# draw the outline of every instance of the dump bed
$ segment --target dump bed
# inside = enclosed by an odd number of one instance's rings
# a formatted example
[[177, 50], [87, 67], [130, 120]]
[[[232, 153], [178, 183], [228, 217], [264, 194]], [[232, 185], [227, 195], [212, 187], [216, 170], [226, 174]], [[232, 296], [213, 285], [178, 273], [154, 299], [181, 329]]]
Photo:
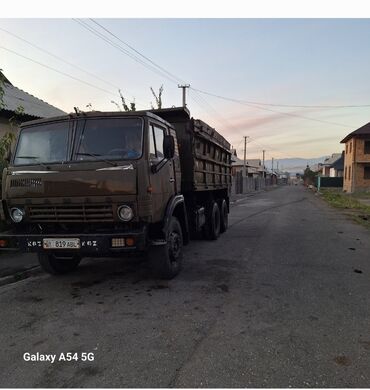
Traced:
[[231, 185], [231, 158], [230, 145], [228, 141], [214, 129], [201, 120], [191, 118], [189, 111], [185, 108], [171, 108], [151, 111], [173, 125], [176, 131], [180, 157], [182, 179], [181, 192], [196, 191], [207, 191], [223, 189], [230, 189]]

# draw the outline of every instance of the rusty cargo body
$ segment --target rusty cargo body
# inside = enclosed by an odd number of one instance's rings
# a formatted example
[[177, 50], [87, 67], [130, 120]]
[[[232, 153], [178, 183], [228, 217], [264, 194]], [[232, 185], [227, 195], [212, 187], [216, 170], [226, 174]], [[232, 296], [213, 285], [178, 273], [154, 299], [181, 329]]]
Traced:
[[230, 145], [223, 136], [204, 122], [198, 119], [190, 118], [189, 112], [185, 109], [165, 109], [161, 110], [155, 110], [156, 114], [172, 124], [175, 128], [177, 140], [181, 148], [180, 155], [182, 179], [181, 188], [182, 192], [203, 191], [210, 191], [222, 189], [230, 189], [231, 183], [231, 162]]
[[172, 278], [180, 271], [182, 264], [182, 248], [192, 237], [202, 235], [207, 239], [214, 240], [227, 229], [231, 180], [231, 161], [230, 144], [215, 130], [202, 121], [192, 118], [187, 108], [170, 108], [166, 109], [131, 112], [90, 112], [23, 123], [8, 167], [3, 171], [2, 203], [1, 215], [9, 223], [9, 231], [0, 237], [0, 247], [38, 253], [40, 263], [44, 270], [53, 274], [68, 272], [76, 268], [82, 258], [88, 256], [123, 256], [127, 253], [147, 252], [154, 273], [159, 277]]

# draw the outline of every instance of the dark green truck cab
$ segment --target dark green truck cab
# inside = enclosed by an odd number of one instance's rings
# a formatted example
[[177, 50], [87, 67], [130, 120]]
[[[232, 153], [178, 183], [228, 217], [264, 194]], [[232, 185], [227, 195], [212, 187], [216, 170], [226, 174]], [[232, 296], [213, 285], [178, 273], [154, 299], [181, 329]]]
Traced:
[[0, 248], [30, 252], [37, 252], [41, 266], [49, 273], [58, 274], [73, 270], [83, 257], [118, 256], [134, 252], [147, 253], [153, 270], [158, 277], [171, 278], [178, 274], [182, 265], [182, 247], [201, 231], [208, 239], [216, 239], [227, 227], [231, 181], [231, 163], [230, 144], [218, 133], [202, 121], [193, 119], [186, 108], [170, 108], [159, 110], [128, 112], [90, 112], [28, 122], [22, 124], [9, 167], [3, 170], [1, 216], [9, 225], [9, 230], [0, 236]]

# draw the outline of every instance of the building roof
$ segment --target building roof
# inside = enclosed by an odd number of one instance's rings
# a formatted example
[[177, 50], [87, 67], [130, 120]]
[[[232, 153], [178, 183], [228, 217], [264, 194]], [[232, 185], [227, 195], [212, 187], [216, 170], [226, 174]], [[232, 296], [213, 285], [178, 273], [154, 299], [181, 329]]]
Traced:
[[341, 142], [341, 143], [345, 143], [352, 138], [356, 136], [365, 135], [369, 135], [370, 138], [370, 122], [368, 123], [356, 130], [348, 134]]
[[329, 166], [333, 165], [334, 163], [342, 157], [342, 153], [333, 153], [330, 157], [326, 158], [322, 164], [322, 165]]
[[332, 169], [333, 168], [337, 170], [344, 170], [344, 152], [342, 152], [341, 157], [335, 161], [332, 165]]
[[65, 112], [22, 90], [14, 86], [1, 74], [3, 76], [4, 86], [4, 94], [3, 98], [5, 106], [4, 110], [15, 112], [20, 105], [24, 110], [24, 114], [37, 118], [44, 118], [58, 116], [67, 114]]
[[[247, 159], [246, 162], [246, 166], [249, 167], [257, 168], [260, 170], [264, 170], [262, 165], [261, 164], [261, 160], [259, 159]], [[235, 152], [231, 155], [232, 166], [244, 166], [244, 160], [241, 159], [236, 156]]]

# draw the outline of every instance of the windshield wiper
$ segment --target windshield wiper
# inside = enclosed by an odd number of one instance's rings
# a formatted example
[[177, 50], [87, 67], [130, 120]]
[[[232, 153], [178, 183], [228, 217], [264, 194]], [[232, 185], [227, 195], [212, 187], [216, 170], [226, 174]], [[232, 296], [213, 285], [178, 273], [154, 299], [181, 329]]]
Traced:
[[[39, 156], [17, 156], [14, 158], [25, 159], [31, 159], [36, 160], [40, 158]], [[40, 161], [37, 161], [37, 163], [45, 167], [46, 169], [50, 169], [50, 167], [44, 163]]]
[[117, 163], [112, 162], [108, 160], [102, 158], [98, 158], [102, 156], [100, 154], [86, 153], [76, 153], [76, 155], [86, 156], [90, 156], [94, 158], [98, 161], [102, 161], [105, 162], [110, 165], [116, 167], [117, 165]]

